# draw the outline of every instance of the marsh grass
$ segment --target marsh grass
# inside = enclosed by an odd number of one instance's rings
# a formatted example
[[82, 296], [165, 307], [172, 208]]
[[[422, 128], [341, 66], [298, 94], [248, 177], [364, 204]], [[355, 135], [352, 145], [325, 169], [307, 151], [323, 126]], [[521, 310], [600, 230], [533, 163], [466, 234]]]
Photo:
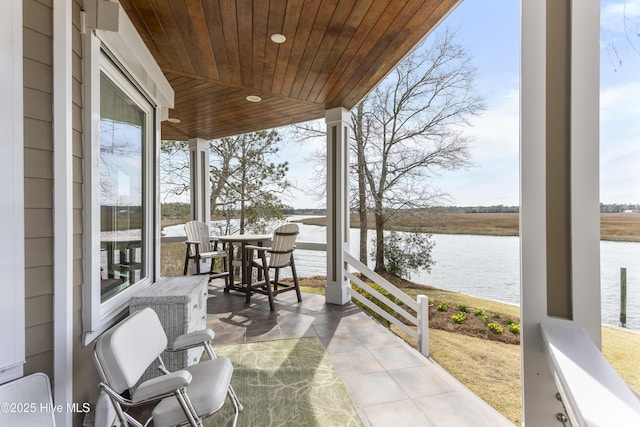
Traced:
[[[401, 231], [417, 231], [435, 234], [461, 234], [507, 236], [517, 236], [519, 232], [519, 214], [515, 213], [432, 213], [426, 216], [419, 216], [406, 214], [396, 218], [388, 225], [390, 229]], [[601, 215], [601, 240], [640, 242], [640, 213], [608, 213]], [[304, 224], [325, 225], [325, 218], [321, 217], [303, 219]], [[351, 224], [352, 228], [360, 228], [358, 216], [351, 216]], [[369, 228], [374, 229], [373, 219], [370, 219]]]
[[186, 251], [186, 247], [185, 243], [178, 242], [176, 243], [161, 243], [160, 253], [161, 263], [161, 276], [165, 277], [178, 276], [183, 275], [184, 262]]

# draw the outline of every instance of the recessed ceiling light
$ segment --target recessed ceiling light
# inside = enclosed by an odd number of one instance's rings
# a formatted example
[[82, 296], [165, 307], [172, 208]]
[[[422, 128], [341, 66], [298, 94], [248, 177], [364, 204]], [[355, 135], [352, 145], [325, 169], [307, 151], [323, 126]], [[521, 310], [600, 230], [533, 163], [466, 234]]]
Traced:
[[168, 122], [173, 123], [180, 123], [181, 121], [180, 119], [171, 117], [167, 119]]
[[270, 35], [271, 40], [275, 43], [280, 44], [284, 43], [286, 40], [286, 36], [282, 34], [277, 33]]
[[262, 98], [258, 96], [254, 95], [250, 95], [246, 97], [246, 100], [250, 102], [256, 103], [261, 102]]

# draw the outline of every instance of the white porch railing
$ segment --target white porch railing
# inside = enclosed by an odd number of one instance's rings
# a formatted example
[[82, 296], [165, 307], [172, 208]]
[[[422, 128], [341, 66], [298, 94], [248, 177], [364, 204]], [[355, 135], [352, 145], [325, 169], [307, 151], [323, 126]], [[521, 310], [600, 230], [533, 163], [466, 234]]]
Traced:
[[[429, 348], [428, 327], [429, 319], [428, 308], [429, 304], [427, 295], [418, 295], [416, 300], [413, 299], [347, 252], [345, 252], [345, 260], [349, 266], [366, 277], [372, 282], [380, 286], [391, 295], [401, 301], [405, 306], [414, 311], [416, 315], [411, 314], [404, 308], [394, 302], [366, 283], [347, 269], [344, 273], [346, 277], [379, 301], [404, 318], [410, 324], [415, 326], [416, 330], [381, 308], [351, 288], [347, 289], [349, 295], [388, 321], [395, 325], [409, 336], [416, 340], [418, 350], [427, 357], [429, 356]], [[296, 249], [326, 252], [326, 243], [296, 241]], [[161, 241], [165, 243], [186, 241], [184, 236], [177, 236], [173, 237], [162, 237]]]
[[550, 367], [552, 373], [568, 418], [564, 420], [563, 414], [557, 414], [557, 419], [565, 424], [567, 420], [574, 427], [640, 426], [640, 400], [608, 362], [583, 329], [570, 321], [541, 324], [541, 333], [545, 344]]
[[418, 344], [418, 350], [427, 357], [429, 356], [428, 321], [428, 298], [424, 295], [418, 295], [416, 301], [410, 297], [350, 254], [344, 253], [345, 259], [348, 265], [355, 269], [403, 303], [418, 315], [415, 316], [366, 283], [347, 269], [345, 273], [347, 278], [412, 324], [416, 326], [417, 330], [413, 329], [406, 324], [384, 310], [350, 287], [347, 293], [352, 297], [376, 313], [396, 326], [408, 335], [417, 340]]

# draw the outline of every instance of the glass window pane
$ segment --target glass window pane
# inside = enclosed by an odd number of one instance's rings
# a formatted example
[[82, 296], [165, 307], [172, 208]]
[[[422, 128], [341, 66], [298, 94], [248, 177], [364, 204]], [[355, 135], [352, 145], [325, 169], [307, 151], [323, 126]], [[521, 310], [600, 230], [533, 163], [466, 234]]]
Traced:
[[100, 164], [99, 179], [101, 252], [100, 256], [101, 274], [101, 303], [107, 300], [145, 277], [145, 236], [147, 232], [144, 219], [146, 206], [144, 206], [145, 185], [143, 165], [145, 146], [145, 113], [121, 90], [105, 75], [101, 73], [100, 100]]

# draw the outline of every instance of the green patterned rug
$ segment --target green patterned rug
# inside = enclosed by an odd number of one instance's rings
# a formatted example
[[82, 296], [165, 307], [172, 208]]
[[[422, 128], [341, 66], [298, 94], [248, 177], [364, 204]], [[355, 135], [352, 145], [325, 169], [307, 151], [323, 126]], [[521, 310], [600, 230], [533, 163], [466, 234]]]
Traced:
[[[357, 409], [345, 385], [318, 339], [315, 337], [307, 338], [280, 340], [243, 344], [214, 346], [217, 355], [229, 357], [234, 365], [232, 384], [244, 408], [238, 419], [238, 426], [260, 427], [265, 426], [363, 426]], [[225, 405], [219, 412], [203, 420], [205, 427], [230, 425], [234, 407], [228, 397]]]

